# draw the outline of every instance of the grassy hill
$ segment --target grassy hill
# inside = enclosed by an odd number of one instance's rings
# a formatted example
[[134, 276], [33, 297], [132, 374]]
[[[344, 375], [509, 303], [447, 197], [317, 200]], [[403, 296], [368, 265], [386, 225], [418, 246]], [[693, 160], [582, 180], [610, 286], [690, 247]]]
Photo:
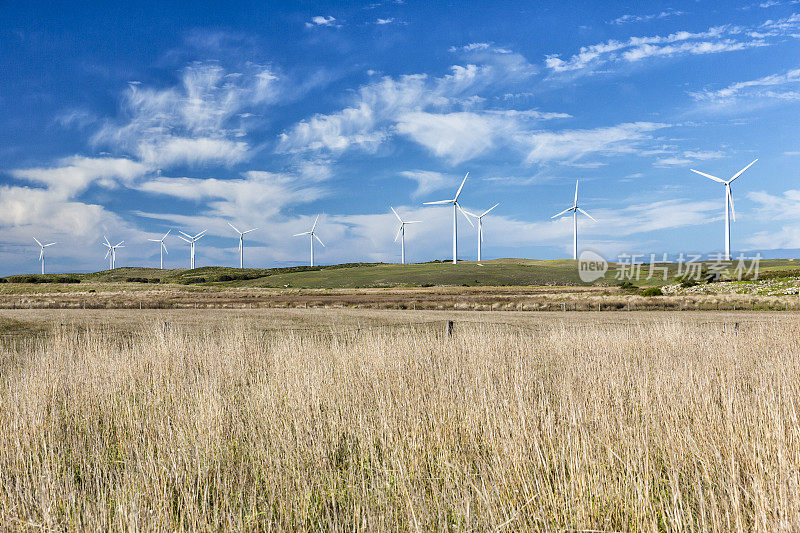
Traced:
[[[448, 262], [436, 262], [413, 264], [358, 263], [311, 267], [292, 267], [261, 269], [241, 269], [225, 267], [205, 267], [194, 269], [164, 269], [127, 267], [87, 274], [59, 274], [7, 276], [0, 281], [25, 284], [33, 287], [45, 284], [50, 287], [57, 284], [60, 290], [84, 290], [88, 284], [140, 284], [144, 286], [158, 283], [199, 287], [328, 288], [421, 287], [436, 286], [564, 286], [587, 285], [579, 279], [576, 263], [571, 260], [496, 259], [482, 262], [464, 261], [454, 265]], [[760, 266], [760, 277], [800, 277], [800, 262], [789, 260], [763, 260]], [[633, 282], [639, 286], [657, 285], [676, 282], [677, 264], [668, 264], [668, 278], [666, 282], [660, 276], [647, 280], [648, 265], [642, 265], [640, 280]], [[619, 281], [613, 278], [617, 267], [612, 264], [605, 278], [595, 281], [593, 285], [616, 285]]]

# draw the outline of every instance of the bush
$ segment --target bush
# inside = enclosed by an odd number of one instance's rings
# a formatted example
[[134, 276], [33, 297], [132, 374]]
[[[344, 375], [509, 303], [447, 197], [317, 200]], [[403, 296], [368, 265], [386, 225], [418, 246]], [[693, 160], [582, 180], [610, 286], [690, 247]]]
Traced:
[[8, 283], [8, 280], [5, 278], [0, 278], [0, 283]]
[[642, 296], [649, 297], [658, 296], [662, 296], [663, 294], [662, 290], [658, 287], [650, 287], [642, 291]]
[[698, 285], [698, 283], [696, 279], [689, 278], [685, 278], [680, 281], [680, 286], [683, 288], [689, 288]]
[[623, 291], [631, 292], [638, 291], [638, 287], [629, 281], [626, 281], [619, 284], [619, 288]]
[[73, 276], [62, 276], [57, 278], [53, 281], [56, 283], [63, 283], [68, 284], [81, 283], [81, 279], [77, 277]]

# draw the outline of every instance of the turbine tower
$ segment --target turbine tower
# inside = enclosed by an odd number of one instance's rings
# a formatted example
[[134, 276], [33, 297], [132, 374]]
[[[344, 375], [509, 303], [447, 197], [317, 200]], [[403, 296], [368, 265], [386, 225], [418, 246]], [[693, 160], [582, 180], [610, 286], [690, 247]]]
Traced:
[[460, 195], [466, 180], [470, 172], [467, 172], [453, 199], [430, 202], [424, 202], [423, 205], [440, 205], [453, 204], [453, 216], [452, 220], [453, 230], [453, 264], [457, 264], [457, 210], [461, 210], [465, 218], [466, 218], [470, 225], [474, 226], [468, 216], [463, 211], [458, 203], [458, 199]]
[[401, 238], [401, 264], [405, 264], [405, 225], [408, 224], [419, 223], [422, 221], [403, 221], [402, 219], [392, 206], [389, 207], [400, 222], [400, 226], [395, 237], [394, 241], [397, 242], [398, 237]]
[[580, 212], [592, 220], [598, 222], [592, 216], [578, 206], [578, 182], [576, 179], [576, 184], [574, 200], [574, 205], [551, 217], [553, 219], [572, 211], [573, 227], [573, 259], [577, 260], [578, 252], [578, 237], [577, 216], [577, 212]]
[[115, 245], [112, 246], [110, 242], [106, 236], [104, 236], [105, 242], [101, 243], [108, 248], [105, 258], [109, 258], [110, 271], [111, 270], [115, 269], [116, 249], [119, 248], [124, 247], [124, 241], [121, 241]]
[[463, 211], [477, 220], [478, 224], [477, 241], [477, 261], [480, 262], [481, 260], [481, 255], [482, 243], [484, 239], [483, 235], [482, 226], [482, 218], [499, 205], [497, 202], [496, 204], [481, 214], [480, 215], [476, 215], [465, 210]]
[[725, 187], [725, 223], [724, 232], [725, 258], [726, 262], [730, 260], [730, 220], [731, 216], [735, 222], [735, 215], [733, 202], [730, 184], [740, 176], [755, 163], [759, 159], [755, 159], [750, 164], [743, 168], [726, 181], [715, 176], [692, 169], [689, 169], [695, 173], [701, 175], [719, 183], [723, 183]]
[[160, 242], [160, 269], [163, 269], [163, 255], [165, 252], [168, 253], [167, 249], [164, 243], [164, 241], [171, 231], [171, 229], [160, 239], [148, 239], [149, 241], [154, 242]]
[[244, 268], [243, 267], [243, 238], [245, 234], [249, 233], [260, 228], [254, 228], [243, 232], [239, 230], [228, 221], [228, 225], [236, 231], [239, 235], [239, 245], [240, 265], [240, 269]]
[[192, 236], [184, 232], [179, 230], [179, 233], [186, 237], [177, 236], [186, 242], [190, 245], [190, 269], [195, 269], [195, 251], [196, 247], [195, 245], [196, 241], [203, 237], [207, 230], [204, 230], [194, 236]]
[[319, 237], [316, 235], [315, 230], [319, 218], [318, 214], [310, 231], [295, 234], [294, 236], [300, 236], [309, 235], [310, 239], [310, 266], [313, 267], [314, 265], [314, 239], [316, 238], [323, 247], [326, 247]]
[[39, 260], [41, 263], [41, 272], [44, 276], [45, 272], [45, 252], [44, 248], [54, 245], [56, 242], [49, 243], [43, 245], [37, 238], [33, 237], [34, 241], [39, 245], [40, 249], [40, 253]]

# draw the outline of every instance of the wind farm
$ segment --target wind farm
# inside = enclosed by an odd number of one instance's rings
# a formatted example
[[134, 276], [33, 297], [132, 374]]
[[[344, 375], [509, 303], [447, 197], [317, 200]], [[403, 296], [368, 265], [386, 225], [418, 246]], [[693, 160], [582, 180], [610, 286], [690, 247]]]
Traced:
[[594, 532], [619, 531], [800, 531], [800, 188], [796, 180], [800, 151], [800, 3], [790, 0], [747, 2], [422, 2], [127, 2], [117, 3], [5, 2], [0, 27], [0, 487], [0, 531]]

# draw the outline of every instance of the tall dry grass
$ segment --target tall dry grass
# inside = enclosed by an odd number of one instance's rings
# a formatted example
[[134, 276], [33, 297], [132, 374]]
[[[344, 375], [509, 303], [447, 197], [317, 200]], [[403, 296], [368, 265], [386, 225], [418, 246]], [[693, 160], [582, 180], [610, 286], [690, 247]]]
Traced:
[[791, 316], [733, 327], [684, 318], [659, 322], [598, 323], [580, 327], [554, 323], [533, 329], [481, 324], [457, 325], [454, 336], [446, 339], [438, 328], [412, 328], [261, 332], [239, 320], [222, 329], [171, 328], [165, 332], [160, 323], [143, 324], [139, 334], [124, 338], [98, 325], [81, 331], [68, 327], [4, 348], [0, 356], [0, 525], [5, 528], [123, 529], [496, 530], [588, 529], [603, 530], [797, 530], [800, 526], [800, 432], [798, 425], [800, 326]]

